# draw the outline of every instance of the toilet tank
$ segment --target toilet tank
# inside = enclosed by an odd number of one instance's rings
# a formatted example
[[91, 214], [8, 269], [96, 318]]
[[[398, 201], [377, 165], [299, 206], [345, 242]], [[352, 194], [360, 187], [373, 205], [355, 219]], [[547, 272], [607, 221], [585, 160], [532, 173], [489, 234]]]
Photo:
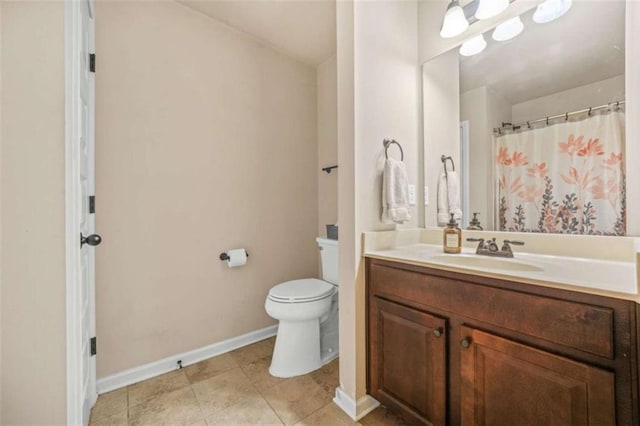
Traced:
[[334, 285], [338, 285], [338, 241], [321, 237], [318, 237], [316, 240], [321, 251], [322, 279]]

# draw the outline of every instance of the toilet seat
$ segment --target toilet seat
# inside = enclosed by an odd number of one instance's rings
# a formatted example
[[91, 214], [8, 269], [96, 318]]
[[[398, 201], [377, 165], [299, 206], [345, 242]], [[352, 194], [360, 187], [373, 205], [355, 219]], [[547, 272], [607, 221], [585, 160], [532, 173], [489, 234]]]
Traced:
[[323, 299], [331, 296], [335, 290], [334, 286], [324, 281], [318, 279], [310, 278], [308, 279], [302, 279], [285, 282], [275, 286], [269, 291], [268, 298], [274, 302], [285, 303], [307, 303]]

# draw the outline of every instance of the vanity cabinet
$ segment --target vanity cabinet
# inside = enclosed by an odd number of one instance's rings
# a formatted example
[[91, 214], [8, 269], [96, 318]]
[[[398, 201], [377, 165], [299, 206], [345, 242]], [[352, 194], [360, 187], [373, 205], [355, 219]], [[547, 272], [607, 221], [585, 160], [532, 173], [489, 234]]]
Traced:
[[458, 273], [378, 259], [366, 258], [367, 299], [367, 392], [412, 424], [457, 425], [639, 425], [638, 404], [638, 375], [637, 308], [635, 302], [577, 292]]

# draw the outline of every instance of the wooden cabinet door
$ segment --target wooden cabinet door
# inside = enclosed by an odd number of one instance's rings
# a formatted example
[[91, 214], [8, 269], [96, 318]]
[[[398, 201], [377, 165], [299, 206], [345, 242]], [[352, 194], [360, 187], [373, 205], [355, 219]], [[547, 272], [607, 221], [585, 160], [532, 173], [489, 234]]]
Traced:
[[413, 423], [430, 423], [434, 425], [445, 425], [446, 418], [446, 320], [415, 309], [374, 297], [372, 301], [370, 313], [370, 390], [374, 397], [384, 404], [402, 411], [403, 415]]
[[614, 425], [615, 421], [614, 373], [581, 363], [467, 327], [461, 327], [461, 416], [463, 425], [519, 425]]

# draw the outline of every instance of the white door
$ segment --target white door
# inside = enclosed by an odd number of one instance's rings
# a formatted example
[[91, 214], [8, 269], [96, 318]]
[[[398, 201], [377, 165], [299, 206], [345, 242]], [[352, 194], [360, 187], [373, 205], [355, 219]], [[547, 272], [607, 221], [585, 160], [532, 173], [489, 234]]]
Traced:
[[81, 187], [82, 199], [80, 214], [80, 229], [81, 235], [86, 236], [86, 243], [81, 245], [81, 281], [82, 365], [82, 394], [83, 398], [82, 425], [88, 425], [91, 409], [95, 404], [97, 398], [96, 387], [96, 360], [95, 351], [96, 347], [95, 320], [95, 246], [101, 242], [101, 238], [95, 234], [95, 157], [94, 153], [95, 139], [94, 123], [95, 101], [95, 25], [92, 0], [84, 0], [82, 11], [82, 39], [80, 85], [80, 106], [81, 110], [80, 157], [81, 166], [79, 179]]
[[95, 339], [95, 248], [101, 241], [100, 235], [95, 234], [94, 201], [94, 129], [95, 65], [94, 38], [95, 31], [92, 0], [65, 0], [65, 76], [66, 168], [66, 186], [67, 324], [67, 423], [73, 425], [88, 425], [91, 409], [97, 400], [96, 385]]

